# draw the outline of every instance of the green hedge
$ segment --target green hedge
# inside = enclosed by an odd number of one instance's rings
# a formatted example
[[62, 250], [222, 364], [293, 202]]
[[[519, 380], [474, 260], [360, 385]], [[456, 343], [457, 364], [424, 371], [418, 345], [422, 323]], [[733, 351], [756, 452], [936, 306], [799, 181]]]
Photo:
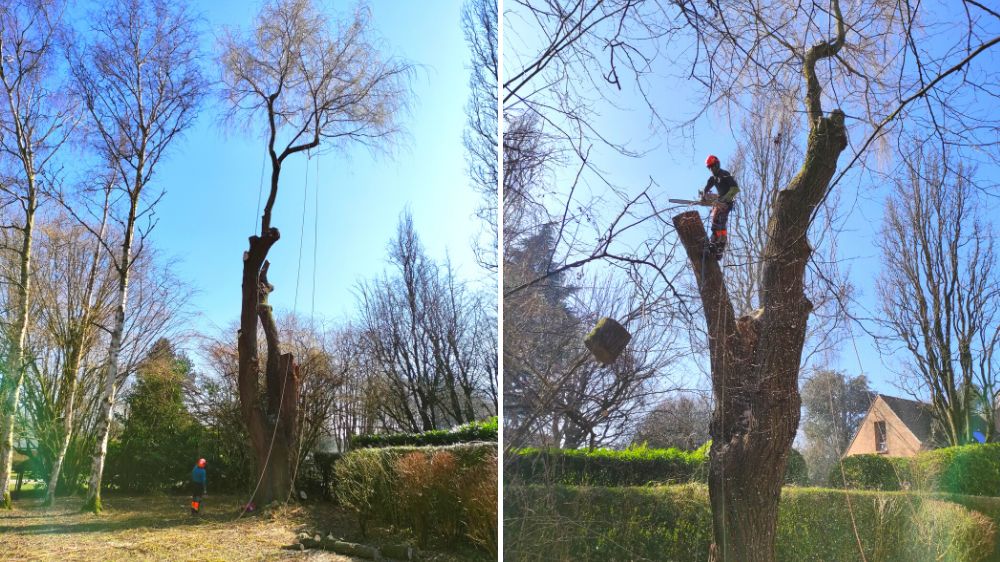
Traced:
[[[540, 449], [528, 448], [519, 450], [506, 464], [506, 475], [513, 480], [525, 483], [606, 486], [626, 486], [707, 481], [707, 469], [709, 442], [693, 452], [674, 448], [662, 449], [634, 446], [624, 450], [598, 449]], [[792, 448], [786, 469], [785, 480], [787, 484], [804, 485], [809, 481], [805, 461], [799, 452]]]
[[495, 554], [497, 541], [497, 445], [493, 443], [473, 443], [438, 447], [388, 447], [359, 449], [348, 453], [335, 464], [335, 494], [340, 503], [356, 512], [364, 534], [371, 522], [409, 528], [424, 547], [431, 541], [449, 543], [461, 538]]
[[434, 430], [418, 433], [369, 434], [356, 436], [351, 439], [352, 448], [410, 446], [440, 446], [481, 441], [492, 442], [498, 441], [498, 418], [495, 416], [483, 421], [471, 422], [449, 430]]
[[897, 491], [902, 490], [912, 484], [913, 478], [910, 459], [899, 457], [891, 457], [874, 455], [855, 455], [843, 458], [842, 462], [834, 465], [828, 477], [828, 482], [831, 487], [870, 490]]
[[622, 450], [600, 449], [521, 449], [508, 462], [505, 469], [508, 476], [522, 482], [614, 486], [643, 485], [652, 483], [687, 482], [697, 477], [699, 470], [705, 462], [707, 446], [694, 451], [686, 451], [674, 448], [666, 449], [655, 449], [640, 446]]
[[992, 496], [1000, 494], [1000, 443], [990, 443], [943, 448], [920, 453], [913, 458], [891, 457], [880, 455], [857, 455], [845, 457], [842, 463], [846, 479], [842, 478], [840, 465], [834, 466], [829, 477], [830, 486], [863, 489], [898, 490], [907, 486], [916, 490], [969, 495]]
[[[523, 562], [539, 560], [658, 560], [681, 561], [706, 559], [711, 538], [712, 526], [707, 487], [696, 483], [678, 486], [636, 487], [505, 486], [504, 558]], [[956, 562], [974, 562], [989, 559], [997, 528], [988, 518], [957, 505], [912, 494], [852, 491], [849, 510], [844, 492], [825, 489], [788, 488], [783, 491], [777, 533], [777, 559], [783, 561], [841, 561], [861, 559], [852, 521], [856, 522], [866, 561], [946, 560]]]

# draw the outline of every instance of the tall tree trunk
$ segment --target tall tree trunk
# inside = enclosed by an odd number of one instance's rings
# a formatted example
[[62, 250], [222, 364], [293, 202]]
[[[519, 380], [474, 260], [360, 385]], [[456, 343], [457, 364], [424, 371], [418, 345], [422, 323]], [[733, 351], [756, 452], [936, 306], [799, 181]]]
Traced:
[[[249, 249], [244, 255], [240, 328], [238, 335], [238, 384], [242, 416], [248, 430], [254, 452], [259, 480], [252, 501], [261, 506], [276, 500], [285, 500], [291, 492], [290, 465], [296, 437], [299, 387], [298, 368], [291, 353], [281, 354], [277, 329], [267, 297], [274, 288], [267, 281], [268, 264], [266, 256], [270, 248], [280, 237], [279, 229], [267, 227], [262, 236], [252, 236], [249, 240]], [[260, 388], [260, 367], [257, 343], [258, 321], [265, 334], [267, 349], [265, 368], [265, 391], [262, 396]], [[269, 224], [269, 215], [265, 215], [264, 224]]]
[[100, 492], [115, 401], [116, 387], [119, 369], [119, 358], [123, 339], [131, 264], [131, 252], [140, 190], [143, 183], [143, 161], [140, 155], [136, 173], [135, 186], [131, 192], [130, 208], [122, 245], [120, 260], [117, 267], [119, 277], [118, 300], [111, 340], [109, 346], [108, 362], [103, 383], [101, 406], [97, 422], [98, 433], [93, 455], [87, 495], [81, 510], [98, 514], [102, 510]]
[[[63, 380], [61, 395], [63, 403], [63, 418], [61, 440], [47, 486], [45, 506], [53, 506], [62, 467], [72, 438], [75, 402], [77, 387], [78, 375], [82, 361], [84, 347], [89, 335], [91, 318], [93, 311], [93, 296], [101, 250], [100, 238], [95, 244], [83, 300], [83, 310], [79, 319], [74, 322], [70, 320], [70, 346], [71, 352], [64, 365]], [[109, 208], [106, 199], [101, 228], [97, 237], [104, 238]]]
[[762, 309], [736, 319], [718, 262], [706, 254], [707, 238], [697, 211], [676, 215], [672, 221], [686, 250], [697, 281], [708, 328], [713, 392], [716, 404], [710, 426], [712, 440], [709, 467], [709, 487], [713, 516], [713, 543], [710, 553], [710, 561], [768, 562], [775, 560], [775, 541], [778, 506], [789, 450], [799, 424], [800, 400], [797, 382], [808, 317], [813, 306], [804, 293], [805, 269], [811, 252], [806, 235], [813, 211], [826, 194], [840, 153], [847, 146], [843, 112], [835, 111], [828, 117], [820, 117], [812, 123], [804, 166], [788, 186], [779, 193], [768, 227], [768, 237], [763, 256]]
[[19, 253], [19, 278], [16, 290], [16, 302], [15, 319], [9, 335], [11, 347], [7, 361], [6, 375], [3, 379], [5, 384], [0, 385], [0, 396], [3, 400], [0, 424], [0, 497], [4, 508], [12, 508], [9, 484], [13, 460], [14, 432], [17, 408], [24, 376], [24, 344], [26, 336], [30, 294], [30, 276], [32, 252], [32, 240], [35, 212], [37, 208], [37, 198], [35, 181], [30, 156], [25, 160], [28, 171], [28, 197], [25, 208], [25, 224], [22, 230], [23, 235], [21, 249]]

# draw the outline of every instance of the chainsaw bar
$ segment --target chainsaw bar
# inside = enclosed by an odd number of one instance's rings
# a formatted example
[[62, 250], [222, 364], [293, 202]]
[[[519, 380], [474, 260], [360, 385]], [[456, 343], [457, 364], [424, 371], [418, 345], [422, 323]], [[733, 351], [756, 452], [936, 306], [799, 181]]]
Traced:
[[710, 201], [694, 200], [674, 199], [668, 199], [668, 201], [672, 203], [692, 205], [711, 206], [714, 204]]

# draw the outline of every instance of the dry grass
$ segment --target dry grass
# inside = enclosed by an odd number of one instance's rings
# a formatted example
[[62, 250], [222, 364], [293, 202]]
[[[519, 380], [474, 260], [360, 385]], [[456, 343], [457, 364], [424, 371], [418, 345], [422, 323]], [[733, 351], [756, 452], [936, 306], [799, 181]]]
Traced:
[[[189, 498], [178, 496], [141, 497], [112, 497], [104, 498], [105, 512], [98, 516], [78, 512], [83, 501], [75, 498], [60, 499], [56, 507], [51, 509], [42, 508], [39, 500], [27, 499], [15, 502], [15, 510], [0, 513], [0, 541], [3, 560], [130, 560], [194, 560], [205, 561], [228, 560], [273, 560], [302, 559], [332, 561], [347, 561], [355, 559], [326, 552], [281, 550], [281, 546], [295, 542], [296, 533], [306, 528], [330, 531], [348, 540], [360, 541], [356, 522], [350, 514], [328, 504], [310, 504], [276, 509], [265, 514], [237, 519], [239, 499], [233, 496], [207, 496], [202, 516], [193, 519], [188, 512]], [[368, 543], [375, 544], [407, 541], [406, 537], [387, 529], [372, 529]], [[485, 559], [475, 553], [428, 553], [423, 559], [449, 561]]]

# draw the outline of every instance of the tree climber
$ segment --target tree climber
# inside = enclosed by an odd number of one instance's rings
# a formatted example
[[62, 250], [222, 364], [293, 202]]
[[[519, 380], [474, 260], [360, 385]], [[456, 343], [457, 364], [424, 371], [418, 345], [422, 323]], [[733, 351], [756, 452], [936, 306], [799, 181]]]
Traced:
[[[736, 181], [729, 172], [721, 168], [719, 159], [713, 155], [709, 155], [706, 160], [706, 167], [713, 173], [708, 179], [702, 194], [702, 200], [713, 203], [710, 214], [711, 224], [711, 235], [707, 251], [717, 260], [721, 261], [727, 240], [727, 232], [726, 228], [728, 216], [732, 208], [735, 196], [740, 191]], [[708, 193], [713, 187], [717, 189], [718, 195]]]

